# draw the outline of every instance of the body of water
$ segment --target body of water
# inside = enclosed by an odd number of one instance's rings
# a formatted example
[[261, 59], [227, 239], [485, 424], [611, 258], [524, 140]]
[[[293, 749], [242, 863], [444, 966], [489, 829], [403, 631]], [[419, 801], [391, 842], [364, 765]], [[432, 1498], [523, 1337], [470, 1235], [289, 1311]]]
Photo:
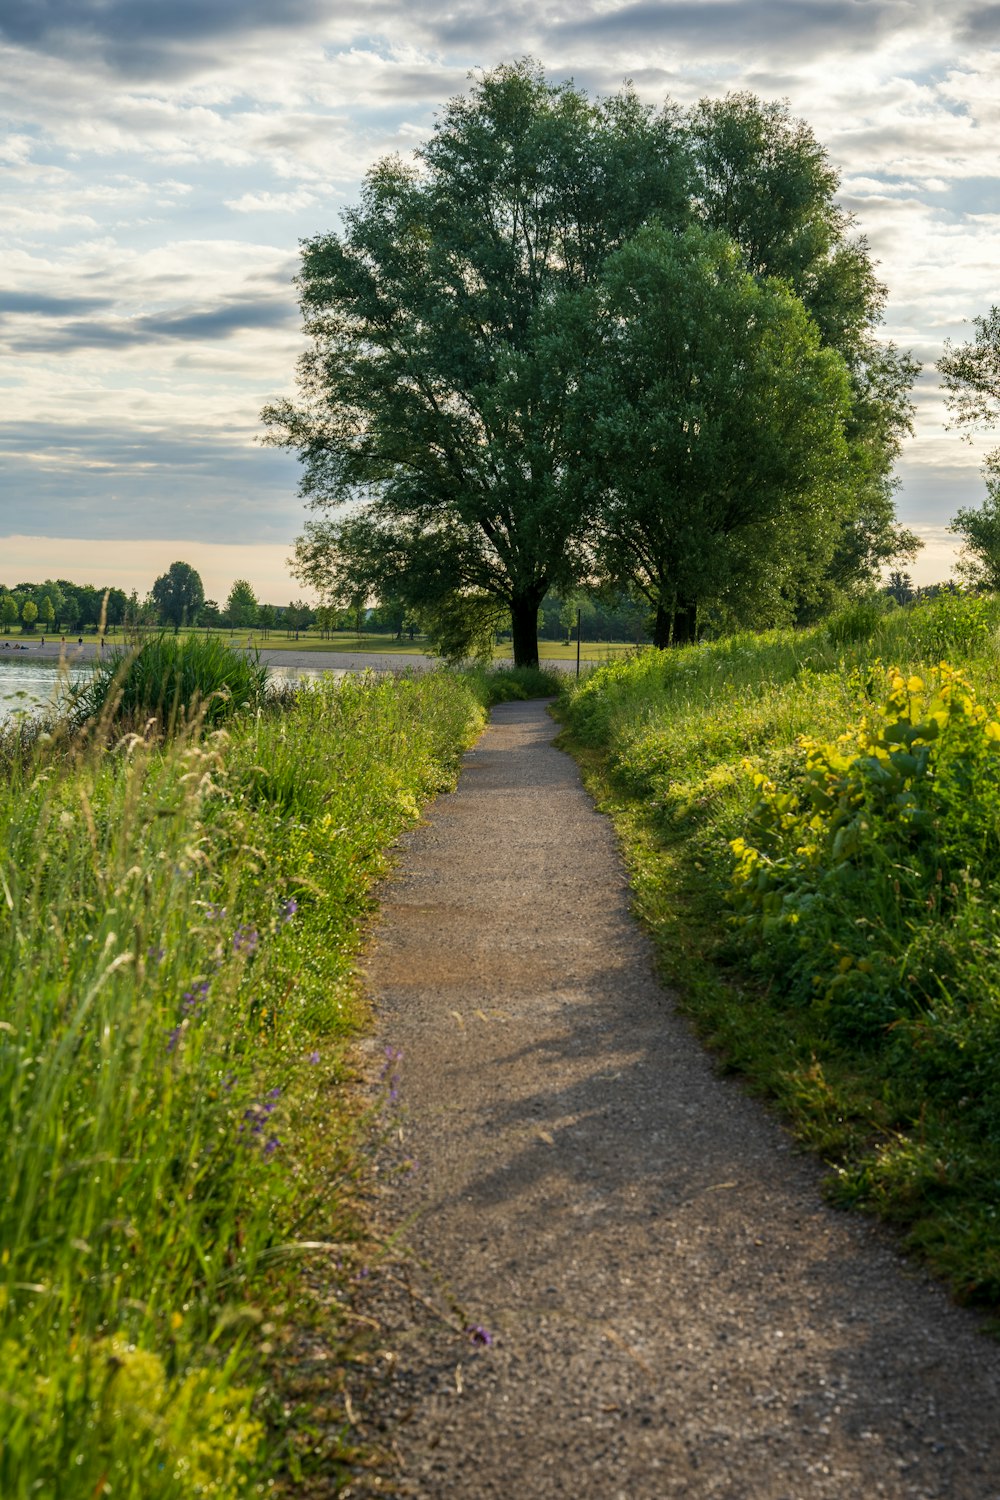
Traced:
[[0, 657], [0, 721], [19, 713], [34, 713], [47, 708], [57, 702], [69, 682], [77, 682], [87, 675], [87, 669], [78, 666], [60, 669], [57, 663], [36, 660], [20, 661], [15, 658], [7, 659]]
[[[18, 660], [14, 654], [10, 658], [0, 655], [0, 722], [20, 713], [36, 713], [53, 705], [65, 691], [67, 683], [75, 683], [87, 677], [90, 668], [84, 666], [74, 666], [61, 669], [56, 661]], [[324, 675], [321, 670], [299, 667], [272, 667], [269, 674], [271, 682], [308, 681]], [[330, 674], [339, 677], [345, 675], [341, 669]]]

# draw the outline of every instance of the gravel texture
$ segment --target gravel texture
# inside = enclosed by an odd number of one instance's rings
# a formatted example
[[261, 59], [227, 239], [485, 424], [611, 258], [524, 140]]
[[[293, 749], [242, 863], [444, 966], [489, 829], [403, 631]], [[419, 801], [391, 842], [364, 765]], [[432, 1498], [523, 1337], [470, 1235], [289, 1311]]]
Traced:
[[731, 1080], [720, 1079], [654, 976], [649, 945], [629, 914], [627, 886], [610, 824], [593, 811], [572, 761], [550, 744], [555, 729], [542, 703], [503, 705], [465, 764], [457, 793], [440, 799], [407, 842], [397, 878], [389, 885], [367, 972], [381, 1031], [369, 1071], [387, 1068], [397, 1097], [379, 1154], [377, 1212], [396, 1244], [363, 1280], [357, 1306], [375, 1327], [369, 1376], [356, 1379], [347, 1406], [357, 1432], [378, 1454], [347, 1493], [478, 1500], [657, 1500], [685, 1496], [747, 1500], [996, 1499], [1000, 1496], [1000, 1349], [979, 1332], [977, 1322], [904, 1261], [885, 1230], [823, 1204], [817, 1165], [797, 1154], [783, 1130]]

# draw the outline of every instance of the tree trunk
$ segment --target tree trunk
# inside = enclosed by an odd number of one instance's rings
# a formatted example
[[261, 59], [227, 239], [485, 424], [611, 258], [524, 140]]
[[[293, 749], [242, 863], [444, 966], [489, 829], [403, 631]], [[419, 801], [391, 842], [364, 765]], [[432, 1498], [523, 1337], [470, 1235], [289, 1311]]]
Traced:
[[662, 602], [658, 602], [656, 608], [653, 632], [653, 644], [657, 649], [666, 649], [670, 643], [671, 614]]
[[674, 599], [672, 608], [668, 608], [661, 600], [656, 607], [653, 630], [653, 645], [659, 649], [665, 649], [671, 645], [680, 646], [691, 644], [696, 640], [697, 608], [697, 601], [692, 600], [682, 601]]
[[675, 607], [673, 622], [673, 645], [678, 646], [693, 644], [697, 638], [696, 628], [697, 622], [697, 600], [678, 600]]
[[538, 646], [538, 609], [545, 592], [543, 585], [540, 590], [536, 587], [514, 596], [511, 603], [512, 638], [515, 667], [537, 668], [539, 659]]

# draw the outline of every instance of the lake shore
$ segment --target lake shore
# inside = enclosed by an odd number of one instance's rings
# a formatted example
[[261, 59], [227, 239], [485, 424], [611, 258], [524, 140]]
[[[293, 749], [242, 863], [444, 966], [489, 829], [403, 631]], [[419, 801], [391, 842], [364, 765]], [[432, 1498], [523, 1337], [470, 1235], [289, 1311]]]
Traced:
[[[270, 649], [262, 646], [259, 659], [269, 666], [317, 670], [397, 672], [427, 670], [438, 664], [434, 658], [420, 654], [364, 651], [341, 652], [324, 649]], [[82, 665], [101, 658], [100, 639], [22, 638], [0, 640], [0, 660], [33, 661], [47, 660], [56, 663], [63, 657], [71, 666]], [[109, 651], [122, 644], [122, 637], [107, 637], [103, 650]], [[232, 642], [234, 650], [247, 650], [245, 646]]]
[[[260, 660], [269, 666], [314, 671], [400, 673], [427, 671], [441, 665], [439, 658], [407, 651], [401, 652], [364, 650], [354, 652], [304, 647], [300, 648], [260, 648]], [[0, 663], [8, 659], [22, 662], [46, 660], [56, 663], [63, 657], [70, 666], [78, 666], [99, 659], [101, 652], [100, 640], [92, 637], [78, 639], [11, 637], [0, 640]], [[542, 667], [569, 672], [575, 670], [575, 660], [545, 659]], [[108, 651], [122, 644], [122, 637], [108, 637], [103, 650]], [[510, 658], [495, 661], [497, 667], [510, 666]], [[234, 640], [233, 650], [249, 649]]]

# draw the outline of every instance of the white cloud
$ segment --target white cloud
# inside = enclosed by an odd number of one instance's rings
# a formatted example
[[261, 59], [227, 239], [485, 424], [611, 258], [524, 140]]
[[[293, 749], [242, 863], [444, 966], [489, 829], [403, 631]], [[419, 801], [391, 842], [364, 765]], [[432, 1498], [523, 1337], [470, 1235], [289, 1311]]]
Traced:
[[227, 510], [212, 497], [250, 493], [251, 525], [298, 529], [293, 465], [252, 447], [262, 401], [291, 385], [299, 340], [292, 278], [298, 239], [333, 226], [370, 163], [390, 151], [410, 152], [431, 130], [435, 109], [465, 87], [467, 70], [532, 52], [555, 74], [610, 93], [630, 75], [644, 99], [688, 101], [742, 87], [789, 100], [793, 112], [808, 119], [843, 175], [843, 201], [868, 236], [889, 291], [885, 332], [929, 365], [917, 392], [917, 430], [902, 463], [902, 514], [927, 526], [947, 521], [952, 503], [976, 503], [980, 452], [949, 432], [933, 369], [945, 339], [967, 337], [966, 320], [998, 300], [996, 244], [1000, 213], [998, 41], [991, 4], [944, 10], [932, 0], [584, 0], [571, 9], [553, 0], [504, 0], [487, 12], [477, 0], [400, 7], [383, 0], [346, 0], [334, 10], [316, 0], [292, 0], [278, 9], [257, 0], [203, 0], [199, 7], [150, 7], [145, 0], [49, 0], [11, 13], [1, 60], [10, 133], [0, 145], [5, 183], [0, 230], [8, 302], [0, 306], [0, 350], [17, 357], [0, 372], [8, 458], [18, 463], [20, 494], [35, 494], [49, 530], [59, 532], [60, 516], [85, 517], [98, 474], [113, 479], [113, 516], [135, 515], [134, 534], [149, 534], [140, 479], [152, 475], [164, 504], [171, 469], [181, 477], [191, 526], [223, 526]]
[[244, 193], [239, 199], [225, 199], [225, 206], [236, 212], [243, 213], [288, 213], [314, 204], [318, 201], [313, 193], [306, 191], [279, 193], [265, 191], [258, 193]]

